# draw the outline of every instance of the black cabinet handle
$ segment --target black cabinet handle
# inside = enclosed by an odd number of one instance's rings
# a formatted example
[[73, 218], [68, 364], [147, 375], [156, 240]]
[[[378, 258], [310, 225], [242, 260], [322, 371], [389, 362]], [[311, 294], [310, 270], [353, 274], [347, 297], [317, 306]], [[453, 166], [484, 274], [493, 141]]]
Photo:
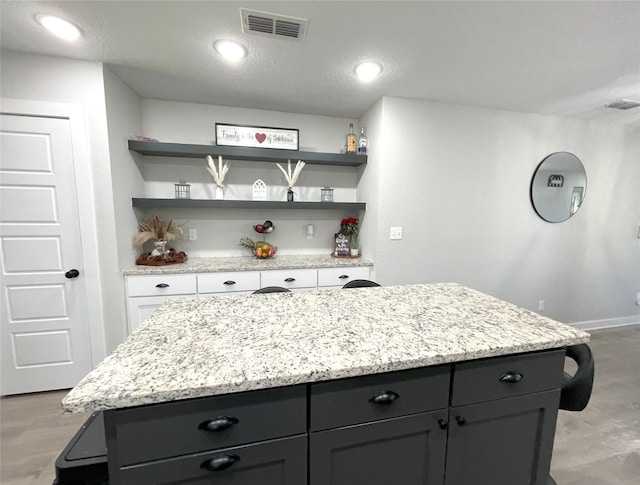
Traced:
[[65, 277], [69, 279], [72, 279], [78, 277], [80, 273], [79, 272], [77, 269], [71, 269], [65, 273]]
[[209, 471], [215, 472], [224, 470], [230, 467], [235, 463], [240, 460], [240, 456], [233, 454], [228, 454], [215, 457], [202, 463], [201, 467]]
[[206, 421], [205, 421], [199, 425], [199, 429], [210, 432], [217, 432], [225, 430], [229, 428], [233, 425], [238, 423], [239, 421], [237, 418], [228, 416], [220, 416]]
[[284, 281], [287, 282], [294, 282], [295, 280], [295, 278], [289, 277], [287, 278], [285, 278]]
[[223, 283], [225, 285], [232, 285], [236, 284], [236, 282], [232, 280], [228, 280]]
[[504, 374], [499, 378], [499, 381], [509, 383], [516, 383], [520, 382], [523, 379], [524, 375], [518, 372], [508, 372]]
[[463, 426], [466, 425], [467, 422], [466, 419], [460, 416], [456, 416], [455, 418], [459, 426]]
[[340, 279], [348, 279], [349, 277], [349, 275], [344, 274], [337, 277]]
[[166, 288], [170, 286], [169, 284], [164, 283], [160, 283], [156, 285], [156, 288]]
[[375, 404], [388, 405], [400, 397], [399, 394], [392, 391], [384, 391], [372, 397], [369, 401]]
[[438, 422], [438, 424], [441, 430], [446, 430], [448, 427], [448, 422], [443, 419], [439, 419]]

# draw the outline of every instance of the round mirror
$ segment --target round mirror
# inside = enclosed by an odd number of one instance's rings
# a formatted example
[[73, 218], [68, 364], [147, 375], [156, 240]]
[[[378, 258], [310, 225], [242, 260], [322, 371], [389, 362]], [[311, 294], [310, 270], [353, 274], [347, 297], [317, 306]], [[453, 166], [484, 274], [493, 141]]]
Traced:
[[531, 198], [534, 209], [543, 220], [550, 222], [561, 222], [566, 220], [576, 213], [582, 204], [586, 191], [586, 172], [580, 160], [573, 154], [566, 152], [556, 152], [544, 158], [538, 166], [534, 174], [531, 185]]

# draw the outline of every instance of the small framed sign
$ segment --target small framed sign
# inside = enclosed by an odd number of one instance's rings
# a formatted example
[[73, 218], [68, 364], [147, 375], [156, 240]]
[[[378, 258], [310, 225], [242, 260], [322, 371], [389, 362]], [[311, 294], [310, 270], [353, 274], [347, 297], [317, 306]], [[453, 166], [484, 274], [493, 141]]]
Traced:
[[226, 124], [216, 123], [216, 145], [278, 149], [293, 150], [298, 150], [299, 144], [299, 130], [295, 129], [275, 128]]

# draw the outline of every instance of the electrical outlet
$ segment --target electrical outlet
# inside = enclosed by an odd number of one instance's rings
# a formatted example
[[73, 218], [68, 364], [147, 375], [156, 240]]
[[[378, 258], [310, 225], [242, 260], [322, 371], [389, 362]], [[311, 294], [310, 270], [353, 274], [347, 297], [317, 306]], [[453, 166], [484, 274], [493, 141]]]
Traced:
[[539, 300], [538, 309], [538, 311], [544, 311], [545, 307], [545, 300]]
[[640, 305], [640, 292], [637, 292], [636, 295], [636, 305]]
[[402, 238], [402, 227], [390, 227], [390, 239], [393, 240], [401, 240]]
[[188, 234], [189, 240], [191, 240], [193, 241], [198, 239], [197, 233], [197, 229], [189, 229]]

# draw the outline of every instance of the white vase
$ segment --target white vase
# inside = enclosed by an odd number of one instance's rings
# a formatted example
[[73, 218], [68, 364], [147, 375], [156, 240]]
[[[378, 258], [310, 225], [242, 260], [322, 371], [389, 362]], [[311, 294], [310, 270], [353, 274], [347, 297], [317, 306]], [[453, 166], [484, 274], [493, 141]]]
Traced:
[[221, 184], [216, 187], [215, 198], [218, 200], [224, 200], [224, 188]]
[[357, 257], [359, 254], [359, 248], [351, 248], [350, 252], [352, 257]]

